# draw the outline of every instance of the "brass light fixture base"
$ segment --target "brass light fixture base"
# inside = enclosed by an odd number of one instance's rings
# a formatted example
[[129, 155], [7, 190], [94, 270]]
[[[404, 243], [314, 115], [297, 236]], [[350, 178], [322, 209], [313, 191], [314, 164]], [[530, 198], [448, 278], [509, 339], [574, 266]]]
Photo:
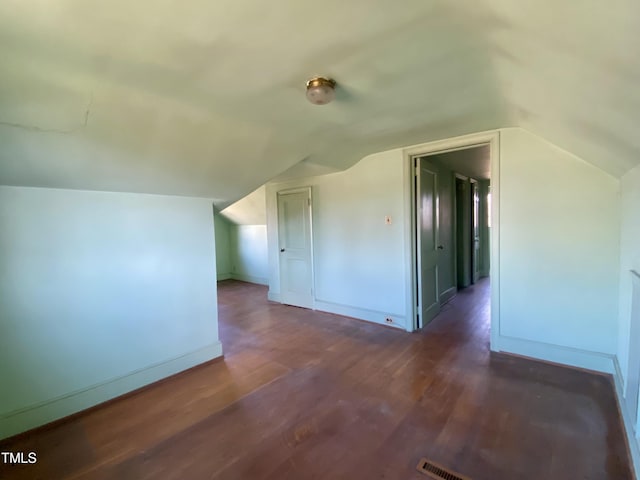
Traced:
[[336, 82], [332, 79], [321, 77], [314, 77], [307, 81], [306, 87], [306, 96], [309, 101], [310, 102], [315, 105], [324, 105], [331, 102], [335, 97], [335, 90]]
[[334, 89], [336, 85], [335, 80], [323, 77], [315, 77], [307, 81], [306, 85], [307, 89], [317, 87], [323, 86], [327, 86], [332, 89]]

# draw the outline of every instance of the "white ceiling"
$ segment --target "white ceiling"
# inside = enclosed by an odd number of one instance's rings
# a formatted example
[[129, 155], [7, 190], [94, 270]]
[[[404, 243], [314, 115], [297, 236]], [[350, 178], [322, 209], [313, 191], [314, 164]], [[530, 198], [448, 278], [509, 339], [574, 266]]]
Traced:
[[[404, 145], [500, 127], [522, 126], [618, 177], [640, 162], [640, 62], [636, 53], [640, 40], [640, 2], [630, 0], [565, 2], [546, 0], [405, 1], [379, 0], [283, 0], [276, 2], [217, 0], [110, 0], [4, 0], [0, 5], [0, 52], [3, 70], [0, 82], [0, 183], [5, 184], [206, 196], [222, 208], [284, 172], [331, 171], [347, 168], [367, 154]], [[331, 76], [339, 82], [336, 102], [322, 107], [310, 105], [304, 98], [304, 82], [316, 73]]]
[[253, 192], [224, 209], [220, 213], [223, 217], [237, 225], [266, 225], [266, 190], [265, 186], [261, 186]]

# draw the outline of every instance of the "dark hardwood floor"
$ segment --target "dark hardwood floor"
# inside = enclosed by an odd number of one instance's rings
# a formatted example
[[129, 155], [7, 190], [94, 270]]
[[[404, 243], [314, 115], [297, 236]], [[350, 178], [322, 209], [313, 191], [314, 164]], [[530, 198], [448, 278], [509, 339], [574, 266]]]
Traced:
[[414, 334], [331, 315], [267, 302], [265, 287], [230, 281], [219, 283], [220, 332], [226, 359], [189, 371], [122, 400], [116, 401], [56, 426], [0, 444], [0, 451], [37, 451], [38, 460], [35, 465], [11, 466], [0, 464], [0, 479], [210, 479], [426, 479], [415, 467], [423, 456], [476, 480], [519, 479], [631, 479], [626, 446], [609, 377], [509, 356], [488, 353], [489, 281], [485, 280], [459, 293], [423, 332]]

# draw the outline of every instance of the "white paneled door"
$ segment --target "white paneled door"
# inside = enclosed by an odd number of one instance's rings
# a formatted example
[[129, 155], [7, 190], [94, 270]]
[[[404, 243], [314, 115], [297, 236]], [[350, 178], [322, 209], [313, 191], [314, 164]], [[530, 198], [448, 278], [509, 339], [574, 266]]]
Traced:
[[282, 192], [278, 192], [278, 228], [281, 302], [285, 304], [308, 308], [313, 308], [312, 240], [311, 235], [311, 188]]

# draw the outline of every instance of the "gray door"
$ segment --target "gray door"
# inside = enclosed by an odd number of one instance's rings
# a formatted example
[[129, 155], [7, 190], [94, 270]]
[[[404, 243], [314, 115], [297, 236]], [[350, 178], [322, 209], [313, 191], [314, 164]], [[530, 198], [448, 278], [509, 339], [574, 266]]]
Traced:
[[416, 172], [417, 177], [416, 186], [416, 219], [418, 263], [418, 296], [420, 323], [423, 327], [432, 320], [440, 311], [438, 288], [438, 243], [437, 220], [438, 211], [437, 184], [437, 173], [433, 165], [424, 158], [417, 159]]
[[[455, 185], [453, 173], [448, 170], [439, 168], [437, 172], [438, 194], [438, 221], [437, 225], [438, 241], [439, 250], [438, 255], [438, 276], [439, 298], [440, 304], [443, 305], [456, 294], [457, 286], [455, 268], [454, 213], [454, 193]], [[434, 166], [438, 167], [437, 162]]]

